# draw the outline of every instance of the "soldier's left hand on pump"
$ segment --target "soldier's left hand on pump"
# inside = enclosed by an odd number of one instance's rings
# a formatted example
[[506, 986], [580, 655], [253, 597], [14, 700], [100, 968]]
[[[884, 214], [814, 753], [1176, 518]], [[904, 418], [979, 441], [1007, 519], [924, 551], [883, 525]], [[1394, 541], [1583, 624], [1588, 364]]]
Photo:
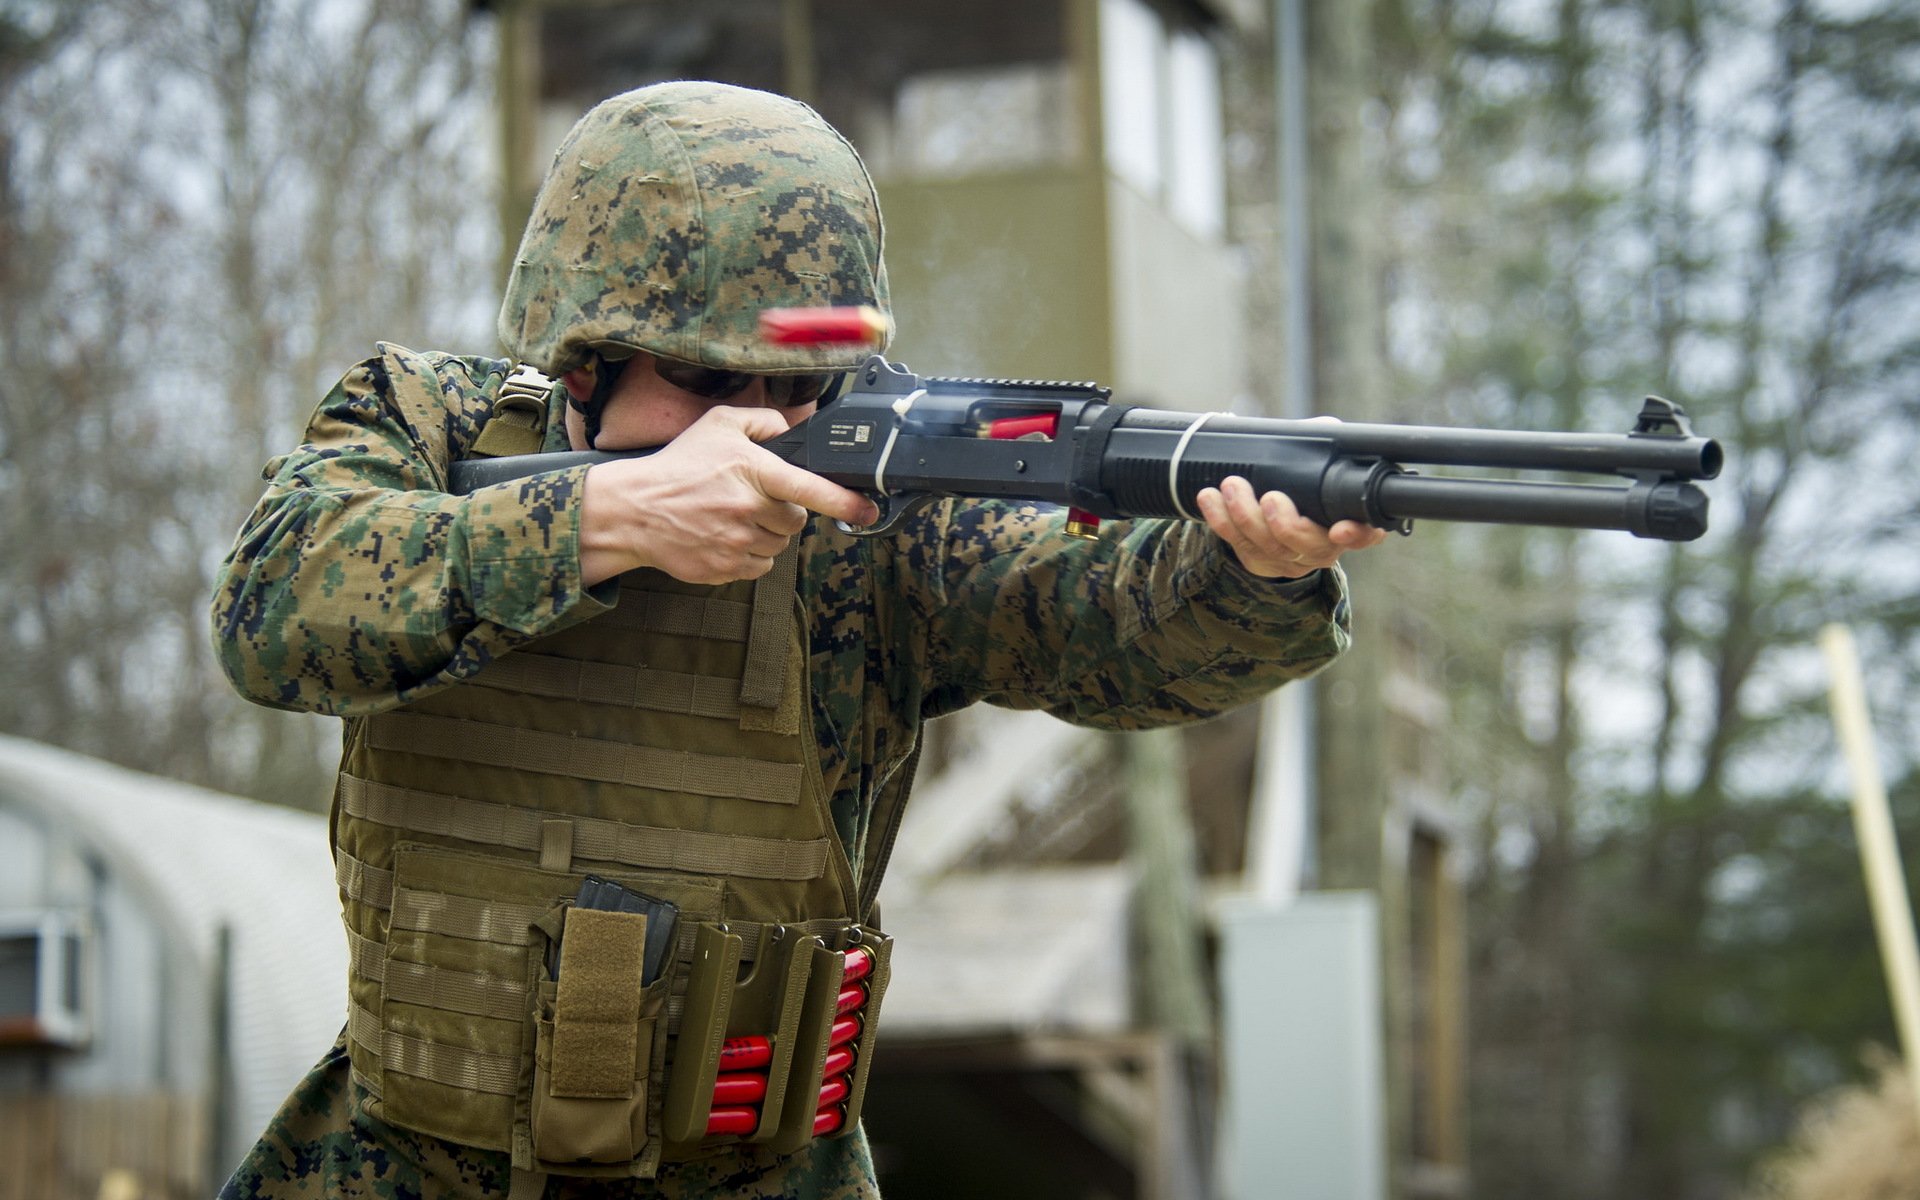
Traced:
[[1197, 494], [1199, 510], [1211, 530], [1229, 544], [1242, 566], [1251, 574], [1278, 579], [1298, 578], [1336, 563], [1344, 553], [1376, 546], [1387, 537], [1387, 531], [1349, 520], [1337, 521], [1329, 530], [1301, 515], [1290, 497], [1276, 490], [1257, 497], [1250, 483], [1240, 476], [1228, 476], [1219, 489], [1207, 488]]
[[863, 496], [785, 462], [755, 443], [780, 435], [798, 419], [796, 410], [720, 406], [708, 410], [655, 455], [598, 464], [589, 469], [582, 508], [581, 557], [583, 580], [588, 586], [637, 567], [653, 567], [685, 582], [710, 585], [764, 576], [811, 511], [855, 525], [878, 520], [877, 506]]

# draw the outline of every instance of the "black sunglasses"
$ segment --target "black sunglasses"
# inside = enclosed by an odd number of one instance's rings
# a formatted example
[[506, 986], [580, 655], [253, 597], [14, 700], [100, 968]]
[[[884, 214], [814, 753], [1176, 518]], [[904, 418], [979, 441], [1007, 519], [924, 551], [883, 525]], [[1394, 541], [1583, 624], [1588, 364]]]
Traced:
[[780, 407], [791, 407], [817, 402], [826, 394], [836, 378], [835, 374], [765, 375], [704, 367], [656, 357], [654, 367], [661, 378], [676, 387], [706, 399], [722, 400], [730, 398], [745, 390], [757, 377], [765, 380], [769, 402]]

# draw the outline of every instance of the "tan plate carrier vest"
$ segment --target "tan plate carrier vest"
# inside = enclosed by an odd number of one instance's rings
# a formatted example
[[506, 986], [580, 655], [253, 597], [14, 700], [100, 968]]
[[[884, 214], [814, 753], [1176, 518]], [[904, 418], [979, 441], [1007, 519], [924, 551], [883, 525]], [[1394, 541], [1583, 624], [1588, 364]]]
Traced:
[[[349, 1058], [373, 1117], [468, 1146], [510, 1152], [515, 1172], [652, 1177], [660, 1165], [748, 1141], [791, 1153], [814, 1136], [831, 1039], [847, 1037], [842, 978], [856, 946], [872, 959], [853, 1043], [854, 1064], [829, 1092], [843, 1091], [835, 1137], [855, 1128], [863, 1104], [879, 1007], [889, 976], [890, 939], [860, 919], [849, 861], [834, 831], [810, 715], [805, 628], [795, 586], [797, 551], [790, 547], [767, 578], [714, 588], [689, 585], [648, 570], [623, 577], [615, 609], [501, 657], [466, 684], [350, 725], [333, 815], [334, 852], [350, 947]], [[751, 1132], [707, 1135], [724, 1038], [765, 1037], [772, 1048]], [[646, 916], [573, 907], [572, 899], [589, 873], [678, 906], [674, 955], [657, 980], [641, 986]]]

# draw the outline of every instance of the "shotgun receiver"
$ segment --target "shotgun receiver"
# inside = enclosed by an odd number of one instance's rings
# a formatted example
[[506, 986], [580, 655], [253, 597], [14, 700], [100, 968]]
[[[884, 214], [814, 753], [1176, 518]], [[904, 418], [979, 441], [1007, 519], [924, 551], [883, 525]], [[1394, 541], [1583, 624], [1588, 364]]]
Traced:
[[[939, 497], [999, 498], [1059, 504], [1069, 508], [1068, 532], [1090, 536], [1101, 518], [1197, 517], [1196, 493], [1237, 473], [1259, 492], [1282, 490], [1306, 516], [1325, 526], [1346, 518], [1407, 534], [1415, 518], [1612, 530], [1670, 541], [1694, 540], [1707, 530], [1707, 496], [1693, 481], [1716, 477], [1724, 461], [1718, 442], [1694, 435], [1680, 406], [1649, 396], [1632, 431], [1621, 436], [1292, 420], [1161, 410], [1113, 403], [1109, 389], [1090, 383], [922, 378], [876, 354], [854, 373], [845, 393], [765, 447], [784, 460], [870, 497], [881, 511], [875, 524], [847, 532], [871, 536], [889, 532], [916, 509]], [[457, 494], [539, 473], [633, 456], [589, 451], [467, 460], [452, 465], [451, 490]], [[1626, 478], [1626, 485], [1424, 476], [1405, 464], [1579, 473]]]

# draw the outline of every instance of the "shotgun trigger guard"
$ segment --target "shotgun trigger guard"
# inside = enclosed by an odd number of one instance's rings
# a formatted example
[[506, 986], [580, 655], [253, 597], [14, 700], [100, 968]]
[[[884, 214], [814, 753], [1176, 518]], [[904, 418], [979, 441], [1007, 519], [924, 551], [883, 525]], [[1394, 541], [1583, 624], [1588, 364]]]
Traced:
[[881, 536], [894, 532], [903, 521], [939, 498], [930, 492], [901, 495], [870, 496], [879, 509], [879, 518], [868, 526], [855, 526], [836, 518], [834, 524], [842, 533], [858, 538]]

